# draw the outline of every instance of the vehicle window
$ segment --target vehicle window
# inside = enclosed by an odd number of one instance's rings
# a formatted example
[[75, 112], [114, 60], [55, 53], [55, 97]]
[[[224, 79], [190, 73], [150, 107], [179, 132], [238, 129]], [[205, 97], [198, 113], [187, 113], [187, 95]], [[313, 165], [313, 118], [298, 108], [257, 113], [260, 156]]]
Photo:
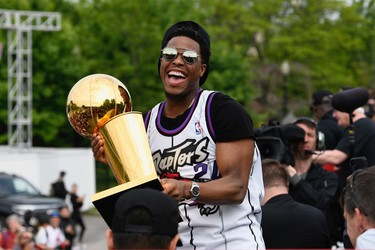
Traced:
[[15, 193], [14, 186], [11, 178], [0, 178], [0, 194], [1, 196], [5, 196], [10, 195]]
[[21, 178], [15, 178], [13, 184], [14, 182], [14, 187], [16, 195], [17, 194], [22, 194], [35, 195], [39, 194], [38, 190], [29, 183], [23, 179]]

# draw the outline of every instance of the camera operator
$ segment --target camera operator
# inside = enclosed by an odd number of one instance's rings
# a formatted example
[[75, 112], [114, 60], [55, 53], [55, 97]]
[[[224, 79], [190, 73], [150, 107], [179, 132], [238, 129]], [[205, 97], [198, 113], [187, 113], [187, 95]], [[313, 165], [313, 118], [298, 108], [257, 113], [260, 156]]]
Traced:
[[340, 193], [337, 175], [324, 169], [321, 165], [313, 163], [313, 153], [316, 148], [318, 143], [323, 144], [323, 142], [319, 142], [318, 127], [315, 121], [308, 117], [300, 117], [293, 123], [303, 129], [305, 133], [304, 139], [302, 141], [295, 143], [291, 143], [290, 150], [294, 157], [294, 166], [286, 165], [285, 168], [289, 176], [290, 185], [289, 190], [289, 194], [298, 202], [314, 206], [324, 212], [326, 217], [330, 232], [331, 244], [332, 245], [342, 241], [342, 235], [344, 224], [344, 219], [342, 215], [342, 210], [339, 204], [339, 195]]

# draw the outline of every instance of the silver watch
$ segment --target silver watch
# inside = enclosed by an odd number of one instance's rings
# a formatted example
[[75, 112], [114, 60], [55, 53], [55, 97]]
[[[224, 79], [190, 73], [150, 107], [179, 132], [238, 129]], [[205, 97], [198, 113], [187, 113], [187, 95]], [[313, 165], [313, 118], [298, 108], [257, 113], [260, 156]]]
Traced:
[[194, 201], [197, 200], [200, 194], [200, 188], [198, 184], [199, 183], [195, 183], [197, 182], [192, 181], [192, 185], [190, 191], [191, 197], [190, 199]]

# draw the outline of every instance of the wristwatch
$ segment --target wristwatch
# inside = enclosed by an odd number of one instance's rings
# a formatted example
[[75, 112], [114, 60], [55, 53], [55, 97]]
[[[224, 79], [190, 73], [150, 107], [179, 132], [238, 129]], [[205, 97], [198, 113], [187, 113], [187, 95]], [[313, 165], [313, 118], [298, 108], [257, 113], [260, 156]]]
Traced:
[[200, 188], [198, 184], [199, 183], [195, 183], [197, 182], [192, 181], [192, 185], [190, 191], [191, 197], [190, 199], [194, 201], [197, 200], [200, 194]]

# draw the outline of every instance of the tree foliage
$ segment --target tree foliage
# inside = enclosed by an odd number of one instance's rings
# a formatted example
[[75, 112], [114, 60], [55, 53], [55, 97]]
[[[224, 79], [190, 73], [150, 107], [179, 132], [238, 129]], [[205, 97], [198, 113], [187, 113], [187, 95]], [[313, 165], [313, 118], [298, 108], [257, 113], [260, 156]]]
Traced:
[[[145, 112], [158, 102], [162, 101], [164, 96], [157, 69], [161, 41], [165, 29], [176, 21], [190, 19], [200, 23], [210, 32], [212, 56], [210, 74], [204, 88], [226, 92], [246, 107], [257, 124], [280, 114], [285, 83], [279, 65], [287, 59], [291, 66], [288, 82], [289, 109], [296, 113], [307, 114], [312, 92], [322, 87], [336, 92], [342, 87], [352, 86], [375, 87], [375, 1], [354, 1], [349, 5], [344, 1], [318, 0], [250, 0], [204, 0], [185, 1], [181, 0], [137, 0], [133, 1], [111, 0], [82, 0], [78, 1], [62, 0], [0, 0], [0, 5], [4, 9], [60, 12], [62, 16], [62, 29], [58, 32], [33, 32], [33, 146], [54, 146], [58, 147], [89, 146], [89, 141], [79, 136], [68, 123], [65, 111], [67, 96], [73, 85], [84, 76], [95, 73], [104, 73], [116, 77], [127, 86], [132, 96], [134, 109]], [[4, 49], [0, 63], [0, 128], [0, 144], [6, 144], [7, 108], [7, 73], [6, 50]], [[6, 31], [0, 30], [0, 40], [6, 49]]]

